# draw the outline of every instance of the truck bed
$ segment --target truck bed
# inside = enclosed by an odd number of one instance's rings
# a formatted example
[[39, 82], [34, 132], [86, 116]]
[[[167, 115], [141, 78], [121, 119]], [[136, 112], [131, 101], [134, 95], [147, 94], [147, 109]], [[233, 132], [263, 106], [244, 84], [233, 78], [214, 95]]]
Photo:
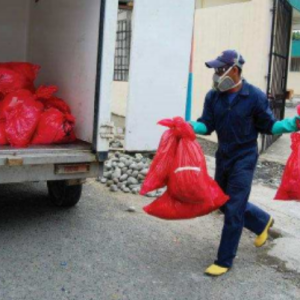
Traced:
[[33, 165], [48, 164], [69, 163], [92, 162], [96, 162], [96, 156], [92, 152], [92, 144], [84, 142], [80, 140], [70, 144], [60, 145], [43, 145], [31, 146], [27, 148], [15, 148], [8, 146], [0, 146], [0, 166], [20, 164], [23, 165]]

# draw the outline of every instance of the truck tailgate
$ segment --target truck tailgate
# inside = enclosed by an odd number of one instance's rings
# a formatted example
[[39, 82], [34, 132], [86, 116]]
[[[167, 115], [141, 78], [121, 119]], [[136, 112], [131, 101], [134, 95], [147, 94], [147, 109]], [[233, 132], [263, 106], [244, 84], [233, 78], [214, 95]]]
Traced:
[[9, 147], [10, 146], [0, 146], [0, 167], [10, 165], [10, 163], [16, 163], [20, 162], [21, 165], [36, 165], [55, 164], [59, 164], [78, 163], [85, 162], [87, 163], [96, 161], [96, 155], [92, 152], [92, 148], [90, 143], [79, 141], [74, 143], [65, 145], [57, 145], [35, 146], [31, 146], [27, 148], [22, 149]]

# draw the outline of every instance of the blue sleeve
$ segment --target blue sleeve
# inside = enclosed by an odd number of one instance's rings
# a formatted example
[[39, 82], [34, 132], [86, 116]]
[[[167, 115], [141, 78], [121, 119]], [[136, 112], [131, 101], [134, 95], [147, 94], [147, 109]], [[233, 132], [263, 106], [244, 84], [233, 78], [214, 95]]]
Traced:
[[255, 126], [258, 132], [263, 134], [267, 134], [271, 135], [272, 133], [272, 129], [276, 121], [277, 121], [273, 114], [272, 110], [271, 110], [269, 102], [266, 95], [262, 92], [260, 90], [257, 94], [257, 99], [256, 104], [254, 108], [254, 118]]
[[203, 113], [201, 117], [197, 120], [197, 122], [201, 122], [205, 124], [206, 125], [207, 131], [206, 135], [210, 135], [215, 129], [215, 125], [213, 109], [213, 93], [211, 90], [206, 96], [204, 106]]

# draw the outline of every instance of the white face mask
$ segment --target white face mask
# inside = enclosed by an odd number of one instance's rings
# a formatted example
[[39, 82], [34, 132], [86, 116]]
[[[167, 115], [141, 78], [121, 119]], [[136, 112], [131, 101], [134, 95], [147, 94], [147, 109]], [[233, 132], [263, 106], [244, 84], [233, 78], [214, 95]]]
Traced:
[[231, 77], [226, 75], [232, 70], [232, 68], [236, 65], [234, 65], [228, 69], [222, 76], [220, 76], [215, 73], [213, 76], [213, 88], [221, 92], [225, 92], [234, 88], [240, 85], [242, 81], [241, 79], [238, 83], [235, 83]]

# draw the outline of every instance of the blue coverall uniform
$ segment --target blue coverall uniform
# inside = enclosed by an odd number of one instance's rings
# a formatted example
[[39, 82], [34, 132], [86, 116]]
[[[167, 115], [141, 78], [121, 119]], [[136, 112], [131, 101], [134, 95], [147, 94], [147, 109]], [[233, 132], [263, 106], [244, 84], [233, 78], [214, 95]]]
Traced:
[[224, 225], [216, 264], [220, 266], [230, 268], [236, 255], [239, 242], [242, 233], [243, 227], [245, 227], [258, 235], [262, 233], [271, 216], [256, 206], [248, 202], [254, 173], [257, 162], [258, 156], [257, 138], [259, 133], [268, 134], [272, 134], [272, 128], [276, 120], [271, 111], [267, 97], [262, 91], [243, 80], [242, 88], [231, 103], [227, 94], [212, 90], [207, 94], [202, 117], [196, 120], [205, 124], [207, 128], [207, 134], [211, 134], [215, 130], [217, 134], [219, 143], [216, 155], [216, 170], [215, 179], [223, 190], [230, 198], [229, 200], [221, 209], [225, 216]]

